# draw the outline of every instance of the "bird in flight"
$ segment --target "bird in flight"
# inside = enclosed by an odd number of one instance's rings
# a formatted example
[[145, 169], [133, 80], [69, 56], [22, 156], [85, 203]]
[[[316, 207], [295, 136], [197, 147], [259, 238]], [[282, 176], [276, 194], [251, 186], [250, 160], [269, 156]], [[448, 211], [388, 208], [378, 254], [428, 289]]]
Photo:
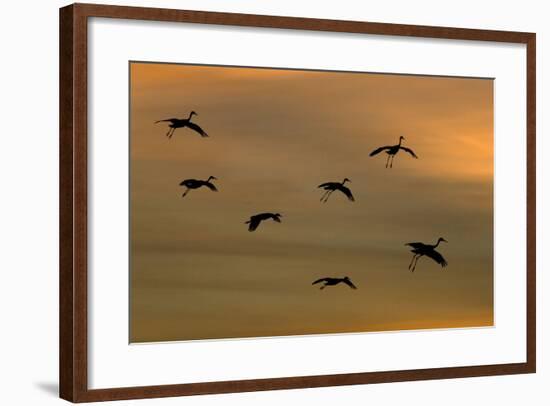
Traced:
[[261, 222], [265, 220], [271, 219], [275, 221], [276, 222], [281, 223], [281, 221], [282, 220], [279, 218], [283, 216], [279, 213], [273, 213], [265, 212], [267, 213], [262, 213], [254, 215], [250, 217], [250, 220], [246, 221], [245, 224], [249, 224], [248, 230], [251, 232], [257, 229]]
[[371, 152], [370, 155], [371, 157], [376, 155], [383, 151], [385, 151], [388, 155], [386, 163], [386, 168], [390, 167], [391, 169], [393, 165], [393, 160], [396, 154], [401, 150], [408, 152], [413, 158], [418, 158], [412, 149], [401, 146], [402, 140], [406, 139], [402, 136], [400, 136], [398, 145], [388, 146], [383, 146]]
[[347, 277], [341, 278], [332, 278], [328, 277], [319, 279], [313, 282], [312, 285], [314, 285], [318, 283], [323, 283], [323, 284], [320, 288], [321, 290], [328, 286], [332, 286], [336, 285], [340, 283], [343, 283], [347, 285], [351, 288], [353, 289], [357, 289], [357, 287], [351, 282], [350, 278], [346, 276]]
[[325, 203], [326, 203], [328, 199], [333, 192], [337, 190], [344, 194], [351, 202], [355, 201], [354, 197], [350, 189], [343, 185], [347, 182], [351, 182], [347, 177], [341, 182], [327, 182], [319, 185], [318, 188], [324, 189], [325, 191], [320, 200]]
[[186, 188], [185, 192], [182, 195], [184, 198], [188, 193], [191, 190], [200, 188], [204, 186], [208, 188], [213, 191], [217, 192], [218, 190], [215, 185], [210, 180], [217, 180], [217, 178], [213, 176], [209, 176], [207, 180], [188, 179], [184, 180], [180, 184], [180, 186], [185, 186]]
[[198, 125], [190, 121], [194, 115], [199, 115], [195, 111], [191, 111], [187, 119], [183, 119], [173, 118], [161, 120], [156, 121], [155, 124], [162, 122], [170, 122], [168, 131], [166, 135], [171, 138], [177, 128], [182, 128], [187, 127], [195, 131], [203, 137], [208, 137], [208, 134]]
[[416, 267], [418, 259], [423, 256], [427, 256], [443, 267], [447, 266], [447, 262], [441, 254], [435, 250], [438, 246], [440, 242], [449, 242], [441, 237], [440, 237], [435, 245], [431, 245], [418, 242], [411, 242], [404, 245], [412, 247], [411, 252], [414, 254], [410, 264], [409, 265], [409, 270], [414, 271]]

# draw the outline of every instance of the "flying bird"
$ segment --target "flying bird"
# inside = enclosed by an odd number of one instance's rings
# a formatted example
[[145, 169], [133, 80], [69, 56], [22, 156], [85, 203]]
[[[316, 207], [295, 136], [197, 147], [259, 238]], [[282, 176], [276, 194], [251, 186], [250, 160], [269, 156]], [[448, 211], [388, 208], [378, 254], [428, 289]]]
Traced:
[[184, 186], [187, 188], [182, 195], [182, 198], [186, 196], [190, 190], [197, 189], [202, 187], [206, 187], [213, 191], [217, 192], [218, 190], [215, 185], [210, 180], [217, 180], [217, 178], [213, 176], [209, 176], [207, 180], [188, 179], [184, 180], [180, 183], [180, 186]]
[[249, 224], [248, 230], [251, 232], [257, 229], [261, 222], [265, 220], [271, 219], [275, 221], [276, 222], [281, 223], [281, 221], [280, 217], [282, 217], [283, 216], [279, 213], [271, 213], [267, 212], [265, 213], [261, 213], [250, 217], [250, 220], [246, 221], [245, 224]]
[[350, 189], [343, 185], [347, 182], [351, 182], [347, 177], [341, 182], [327, 182], [320, 185], [317, 187], [326, 190], [319, 201], [326, 203], [328, 199], [333, 192], [337, 190], [344, 194], [351, 202], [355, 201], [354, 197]]
[[418, 158], [414, 151], [408, 148], [401, 146], [402, 140], [406, 139], [402, 136], [400, 136], [398, 145], [388, 146], [384, 146], [377, 149], [371, 152], [370, 155], [371, 157], [376, 155], [383, 151], [385, 151], [388, 155], [386, 163], [386, 168], [388, 168], [388, 163], [391, 169], [393, 165], [393, 160], [396, 154], [401, 150], [408, 152], [413, 158]]
[[208, 134], [199, 126], [191, 121], [193, 115], [199, 115], [195, 111], [191, 111], [187, 119], [183, 119], [173, 118], [161, 120], [156, 121], [155, 124], [162, 122], [170, 122], [168, 131], [166, 135], [171, 138], [177, 128], [182, 128], [187, 127], [197, 132], [203, 137], [208, 137]]
[[318, 279], [311, 284], [314, 285], [318, 283], [323, 283], [323, 284], [320, 288], [321, 290], [328, 286], [332, 286], [336, 285], [340, 283], [343, 283], [347, 285], [351, 288], [353, 289], [357, 289], [357, 287], [351, 282], [350, 278], [346, 276], [347, 277], [341, 278], [330, 278], [330, 277]]
[[449, 242], [441, 237], [440, 237], [435, 245], [431, 245], [418, 242], [411, 242], [404, 245], [412, 247], [411, 252], [414, 253], [413, 257], [409, 266], [409, 270], [414, 271], [416, 267], [418, 259], [423, 256], [427, 256], [443, 267], [447, 266], [447, 262], [441, 254], [435, 250], [438, 246], [440, 242]]

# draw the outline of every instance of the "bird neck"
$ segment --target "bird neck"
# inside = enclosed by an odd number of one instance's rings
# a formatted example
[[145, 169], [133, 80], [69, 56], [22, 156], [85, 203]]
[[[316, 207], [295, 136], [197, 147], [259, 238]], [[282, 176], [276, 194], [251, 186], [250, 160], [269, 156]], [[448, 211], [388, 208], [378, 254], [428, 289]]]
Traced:
[[189, 121], [192, 119], [193, 113], [192, 111], [189, 115], [188, 120]]
[[347, 179], [344, 179], [341, 184], [344, 185], [347, 181]]
[[442, 240], [438, 240], [437, 243], [432, 247], [437, 248], [439, 244], [441, 241]]
[[211, 182], [209, 181], [214, 178], [213, 176], [209, 176], [207, 180], [207, 182]]
[[401, 146], [402, 142], [402, 141], [403, 140], [400, 136], [398, 145]]

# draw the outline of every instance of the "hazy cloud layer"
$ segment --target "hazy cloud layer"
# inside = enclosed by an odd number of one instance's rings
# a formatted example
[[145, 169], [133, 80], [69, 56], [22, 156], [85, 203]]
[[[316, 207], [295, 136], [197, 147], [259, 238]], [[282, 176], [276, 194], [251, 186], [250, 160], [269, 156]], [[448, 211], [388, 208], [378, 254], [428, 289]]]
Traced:
[[[493, 137], [493, 84], [491, 80], [188, 66], [159, 64], [133, 64], [131, 71], [131, 337], [134, 342], [442, 327], [483, 326], [493, 323], [492, 215]], [[411, 256], [404, 244], [411, 241], [435, 242], [440, 235], [450, 241], [440, 249], [450, 264], [444, 270], [424, 257], [413, 275], [407, 269]], [[172, 139], [166, 138], [167, 124], [153, 124], [156, 119], [187, 116], [192, 109], [200, 114], [192, 120], [202, 126], [212, 137], [202, 138], [188, 129], [177, 129]], [[318, 183], [349, 178], [357, 202], [351, 203], [335, 193], [326, 205], [319, 202]], [[399, 153], [391, 170], [384, 168], [385, 154], [371, 158], [367, 155], [378, 146], [395, 144], [401, 134], [420, 159]], [[195, 189], [183, 200], [178, 182], [187, 178], [205, 179], [210, 175], [218, 176], [219, 193]], [[250, 215], [264, 211], [283, 212], [283, 223], [263, 223], [257, 231], [249, 234], [244, 223]], [[310, 283], [320, 277], [349, 275], [359, 289], [354, 292], [341, 285], [321, 291]]]

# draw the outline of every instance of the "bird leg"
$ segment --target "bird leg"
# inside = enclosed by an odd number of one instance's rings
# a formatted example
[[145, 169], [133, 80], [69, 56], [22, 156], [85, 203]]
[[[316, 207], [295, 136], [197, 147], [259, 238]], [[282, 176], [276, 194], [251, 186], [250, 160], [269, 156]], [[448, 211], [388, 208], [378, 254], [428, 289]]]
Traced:
[[324, 204], [325, 203], [329, 200], [328, 199], [333, 192], [333, 190], [332, 190], [328, 191], [328, 192], [324, 200]]
[[393, 166], [393, 162], [395, 155], [391, 155], [390, 168], [394, 167]]
[[168, 138], [172, 138], [173, 134], [174, 133], [176, 128], [170, 128], [170, 129], [167, 134]]
[[190, 190], [188, 187], [185, 192], [182, 194], [182, 198], [186, 196]]
[[415, 272], [414, 271], [416, 268], [418, 260], [422, 255], [417, 254], [416, 256], [416, 260], [414, 261], [414, 265], [412, 269], [411, 268], [411, 272]]
[[409, 265], [409, 272], [411, 269], [412, 268], [412, 272], [414, 272], [414, 267], [413, 269], [412, 267], [414, 262], [414, 266], [416, 267], [415, 259], [419, 258], [418, 257], [418, 254], [414, 254], [411, 260], [411, 263]]
[[408, 267], [409, 271], [411, 269], [413, 262], [416, 256], [416, 254], [414, 254]]
[[322, 196], [320, 200], [322, 202], [324, 198], [328, 193], [330, 191], [325, 191]]
[[324, 289], [327, 285], [325, 284], [321, 286], [320, 289], [320, 290]]
[[388, 166], [391, 156], [389, 153], [387, 157], [386, 166], [384, 167], [388, 168]]

